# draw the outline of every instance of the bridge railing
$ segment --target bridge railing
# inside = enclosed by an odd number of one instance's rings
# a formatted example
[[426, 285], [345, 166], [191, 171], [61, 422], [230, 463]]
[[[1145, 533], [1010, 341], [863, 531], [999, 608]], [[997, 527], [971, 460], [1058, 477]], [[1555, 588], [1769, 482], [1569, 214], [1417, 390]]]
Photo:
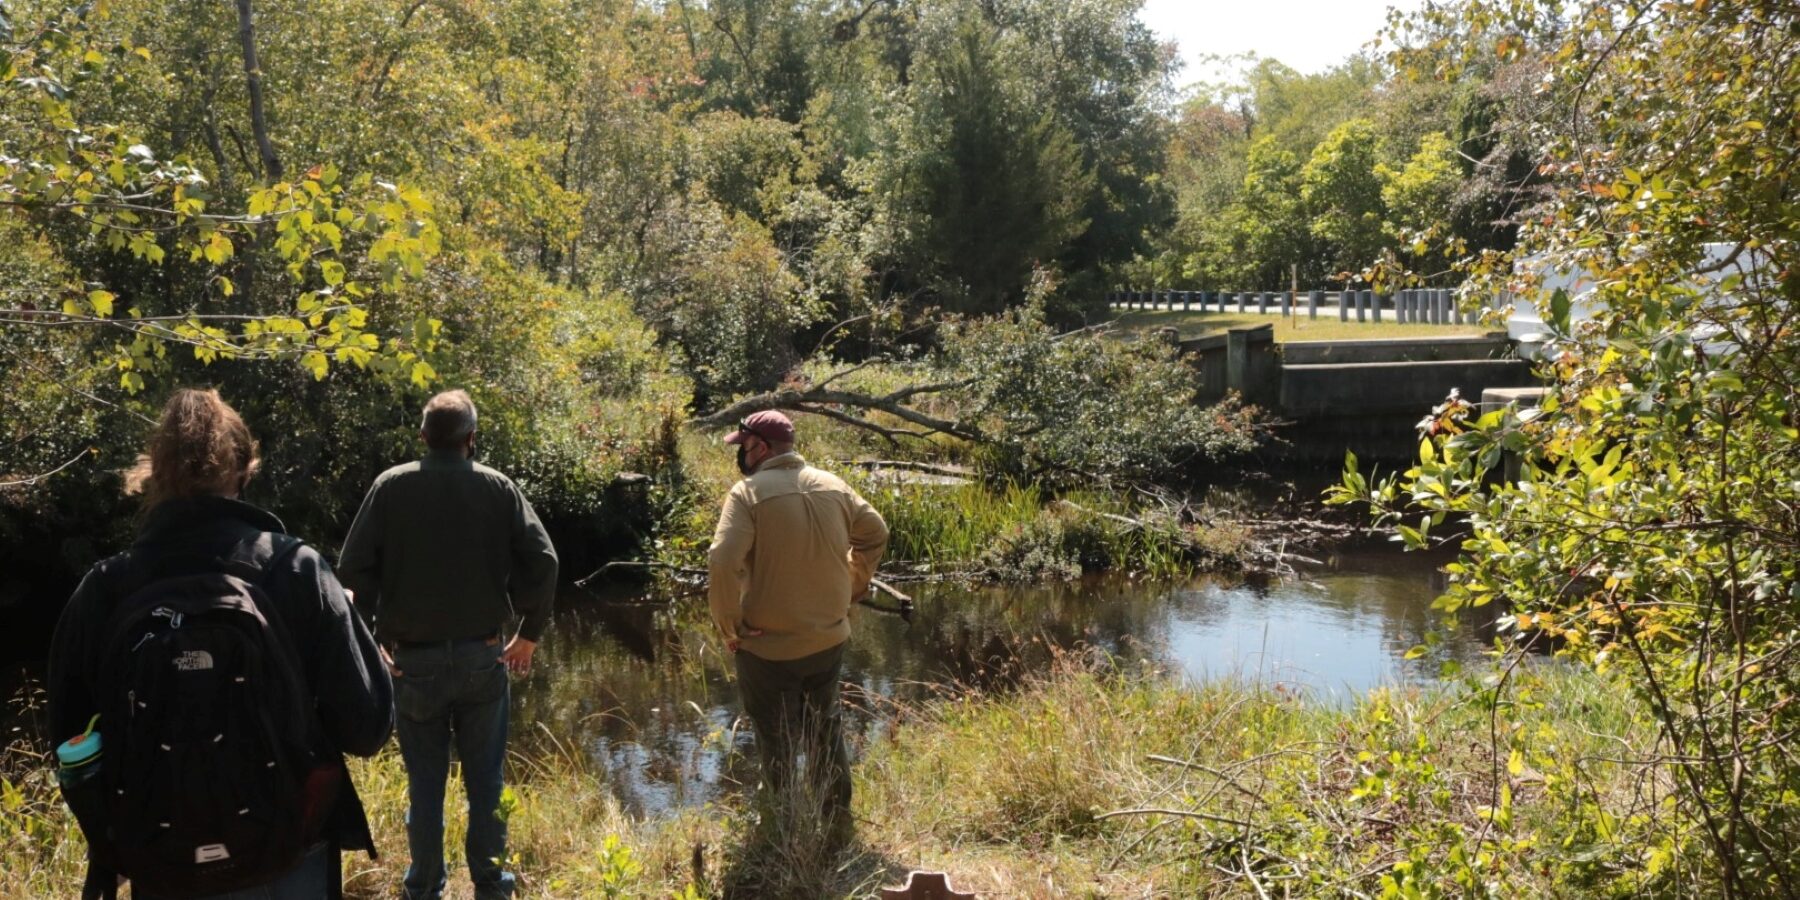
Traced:
[[1383, 293], [1364, 290], [1256, 291], [1122, 290], [1107, 294], [1109, 308], [1120, 310], [1179, 310], [1201, 312], [1226, 312], [1293, 315], [1303, 314], [1313, 319], [1334, 313], [1340, 321], [1379, 322], [1386, 320], [1410, 324], [1459, 325], [1477, 323], [1480, 313], [1464, 309], [1456, 300], [1452, 288], [1412, 288]]

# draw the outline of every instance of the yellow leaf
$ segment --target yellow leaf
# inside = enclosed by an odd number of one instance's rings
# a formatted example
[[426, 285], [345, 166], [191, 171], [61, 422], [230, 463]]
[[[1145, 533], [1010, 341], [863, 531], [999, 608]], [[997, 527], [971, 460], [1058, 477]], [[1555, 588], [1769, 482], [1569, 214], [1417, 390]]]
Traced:
[[302, 367], [308, 369], [316, 380], [323, 380], [327, 373], [329, 365], [328, 359], [324, 353], [314, 350], [303, 354], [300, 361]]
[[213, 231], [204, 250], [205, 258], [215, 265], [222, 264], [231, 257], [234, 251], [234, 245], [228, 237], [219, 231]]
[[114, 307], [115, 294], [102, 290], [89, 291], [88, 300], [97, 315], [107, 317], [111, 315]]

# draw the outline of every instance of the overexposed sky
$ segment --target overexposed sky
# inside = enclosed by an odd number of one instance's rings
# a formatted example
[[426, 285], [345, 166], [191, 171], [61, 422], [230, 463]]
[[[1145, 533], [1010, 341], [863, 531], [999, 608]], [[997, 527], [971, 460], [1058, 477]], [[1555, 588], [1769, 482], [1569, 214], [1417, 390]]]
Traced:
[[1386, 22], [1386, 11], [1391, 5], [1410, 12], [1422, 5], [1420, 0], [1146, 0], [1139, 18], [1164, 39], [1176, 41], [1186, 65], [1177, 77], [1178, 84], [1221, 77], [1225, 74], [1198, 62], [1204, 54], [1230, 55], [1248, 52], [1275, 59], [1299, 71], [1313, 74], [1335, 65], [1373, 40]]

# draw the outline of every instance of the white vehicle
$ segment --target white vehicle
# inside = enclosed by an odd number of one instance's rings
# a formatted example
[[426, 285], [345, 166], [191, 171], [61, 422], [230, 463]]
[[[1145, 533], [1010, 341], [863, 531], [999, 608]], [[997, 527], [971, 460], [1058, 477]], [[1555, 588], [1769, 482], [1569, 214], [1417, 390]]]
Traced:
[[[1516, 342], [1521, 358], [1535, 360], [1548, 336], [1543, 313], [1531, 300], [1509, 292], [1499, 298], [1500, 307], [1510, 304], [1513, 308], [1507, 320], [1508, 336]], [[1570, 320], [1577, 322], [1591, 317], [1596, 308], [1593, 297], [1594, 283], [1586, 273], [1556, 270], [1542, 273], [1542, 297], [1547, 299], [1559, 290], [1565, 291], [1571, 302]], [[1737, 249], [1736, 243], [1712, 242], [1704, 245], [1704, 261], [1700, 267], [1711, 270], [1698, 277], [1709, 282], [1717, 282], [1733, 274], [1751, 277], [1763, 257], [1755, 252], [1740, 252], [1736, 259], [1726, 262]], [[1516, 268], [1529, 269], [1542, 260], [1540, 256], [1519, 261]], [[1717, 350], [1725, 345], [1706, 344]]]

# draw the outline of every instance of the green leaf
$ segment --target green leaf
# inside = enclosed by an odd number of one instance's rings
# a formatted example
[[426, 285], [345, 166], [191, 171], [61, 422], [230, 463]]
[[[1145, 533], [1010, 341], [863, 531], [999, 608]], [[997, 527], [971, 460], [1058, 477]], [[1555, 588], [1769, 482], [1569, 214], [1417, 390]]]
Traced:
[[1547, 324], [1551, 325], [1560, 335], [1568, 333], [1572, 302], [1566, 290], [1558, 289], [1553, 294], [1550, 301], [1550, 318]]
[[88, 293], [87, 298], [97, 316], [110, 317], [113, 311], [115, 295], [105, 290], [93, 290]]

